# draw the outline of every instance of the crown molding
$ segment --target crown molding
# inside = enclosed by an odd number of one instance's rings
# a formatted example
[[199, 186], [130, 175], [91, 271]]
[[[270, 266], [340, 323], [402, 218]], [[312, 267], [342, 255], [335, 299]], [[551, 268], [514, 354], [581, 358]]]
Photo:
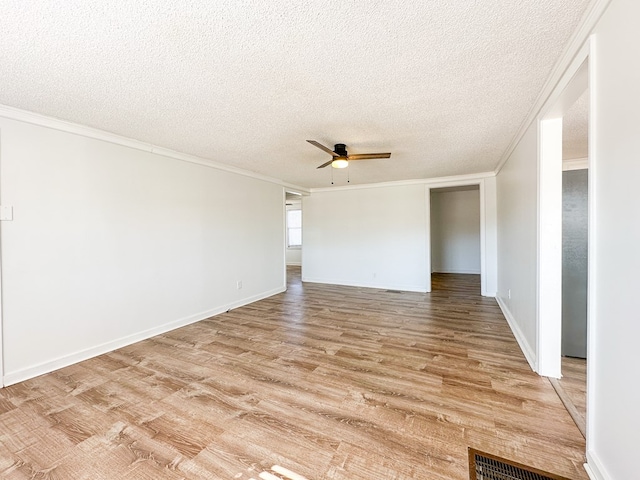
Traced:
[[94, 128], [31, 112], [0, 104], [0, 116], [5, 118], [77, 135], [118, 145], [166, 157], [177, 160], [196, 164], [239, 175], [283, 186], [288, 189], [292, 189], [302, 193], [309, 193], [309, 189], [271, 177], [228, 165], [223, 164], [204, 158], [176, 151], [112, 133]]
[[312, 194], [318, 192], [329, 192], [378, 188], [392, 187], [414, 185], [459, 186], [470, 185], [479, 183], [483, 179], [496, 176], [494, 172], [483, 172], [483, 173], [421, 179], [394, 181], [366, 184], [337, 186], [331, 187], [311, 188], [310, 191]]
[[587, 157], [583, 158], [580, 158], [563, 160], [562, 170], [565, 171], [588, 169], [589, 165], [588, 158]]
[[540, 93], [522, 124], [511, 142], [501, 157], [495, 170], [496, 176], [505, 164], [530, 126], [535, 122], [567, 70], [583, 47], [590, 35], [612, 0], [592, 0], [585, 13], [582, 21], [571, 37], [559, 59], [554, 66]]

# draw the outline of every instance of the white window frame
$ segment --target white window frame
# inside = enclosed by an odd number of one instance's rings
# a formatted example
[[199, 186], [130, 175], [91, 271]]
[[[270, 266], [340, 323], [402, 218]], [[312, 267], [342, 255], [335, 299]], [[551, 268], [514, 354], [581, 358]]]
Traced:
[[[297, 206], [292, 207], [288, 207], [286, 211], [286, 232], [287, 248], [292, 249], [302, 249], [302, 211], [301, 207]], [[296, 211], [300, 212], [300, 227], [289, 227], [289, 212], [294, 212]], [[300, 230], [300, 244], [292, 245], [290, 241], [290, 230], [293, 229]]]

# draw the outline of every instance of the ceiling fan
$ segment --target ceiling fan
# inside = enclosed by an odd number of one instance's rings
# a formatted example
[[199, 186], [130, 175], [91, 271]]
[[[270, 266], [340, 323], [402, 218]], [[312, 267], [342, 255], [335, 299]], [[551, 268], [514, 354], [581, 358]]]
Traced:
[[353, 160], [364, 160], [386, 158], [390, 158], [391, 153], [380, 153], [358, 154], [351, 155], [347, 152], [345, 144], [335, 144], [333, 150], [313, 140], [307, 140], [307, 142], [332, 155], [332, 159], [316, 168], [320, 169], [330, 165], [335, 168], [344, 168], [348, 166], [348, 161]]

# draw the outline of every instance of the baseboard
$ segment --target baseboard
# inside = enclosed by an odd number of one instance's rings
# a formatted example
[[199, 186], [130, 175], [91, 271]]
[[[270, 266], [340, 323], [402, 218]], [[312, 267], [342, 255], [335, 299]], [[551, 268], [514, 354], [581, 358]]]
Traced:
[[610, 480], [612, 477], [605, 473], [606, 472], [601, 462], [597, 457], [594, 452], [588, 450], [586, 453], [587, 463], [584, 464], [584, 467], [591, 480]]
[[502, 298], [496, 295], [495, 298], [499, 306], [513, 333], [515, 338], [532, 370], [537, 373], [537, 358], [535, 352], [529, 344], [510, 311], [502, 299]]
[[367, 282], [354, 282], [342, 280], [327, 279], [308, 277], [303, 276], [302, 279], [303, 282], [324, 284], [346, 286], [352, 287], [369, 288], [404, 291], [422, 293], [427, 293], [426, 286], [422, 286], [399, 284], [365, 283]]
[[3, 375], [3, 386], [9, 386], [65, 367], [112, 351], [167, 332], [208, 318], [283, 292], [287, 289], [283, 286], [260, 294], [227, 304], [149, 329], [67, 355], [30, 367]]
[[456, 270], [434, 269], [433, 273], [454, 274], [467, 274], [480, 275], [482, 271], [476, 270]]
[[300, 266], [302, 265], [301, 262], [287, 262], [286, 265], [289, 266]]

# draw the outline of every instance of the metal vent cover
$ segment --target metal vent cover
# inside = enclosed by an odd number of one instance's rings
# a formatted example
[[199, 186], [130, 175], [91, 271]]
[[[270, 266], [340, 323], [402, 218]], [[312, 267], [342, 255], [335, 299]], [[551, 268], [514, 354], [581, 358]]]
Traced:
[[492, 455], [469, 448], [469, 458], [470, 480], [570, 480], [570, 479], [545, 472]]

